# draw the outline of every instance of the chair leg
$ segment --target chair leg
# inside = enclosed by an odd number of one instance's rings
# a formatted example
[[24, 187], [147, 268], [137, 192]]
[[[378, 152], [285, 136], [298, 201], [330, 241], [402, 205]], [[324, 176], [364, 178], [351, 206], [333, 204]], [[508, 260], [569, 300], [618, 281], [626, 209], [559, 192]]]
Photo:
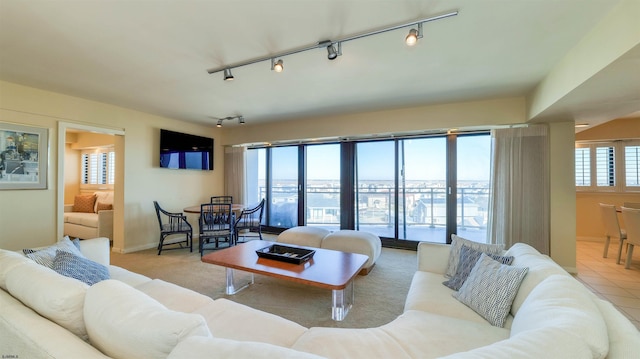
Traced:
[[629, 243], [629, 247], [630, 246], [628, 249], [626, 261], [625, 265], [625, 269], [630, 269], [631, 262], [632, 258], [633, 250], [635, 246], [633, 244]]
[[624, 240], [622, 239], [620, 239], [620, 242], [618, 252], [616, 264], [620, 264], [622, 252], [623, 247], [624, 243]]
[[156, 255], [160, 255], [162, 250], [164, 237], [161, 233], [158, 246], [157, 250], [158, 248], [158, 254]]
[[606, 236], [605, 244], [604, 249], [603, 258], [607, 258], [609, 245], [610, 243], [610, 236]]

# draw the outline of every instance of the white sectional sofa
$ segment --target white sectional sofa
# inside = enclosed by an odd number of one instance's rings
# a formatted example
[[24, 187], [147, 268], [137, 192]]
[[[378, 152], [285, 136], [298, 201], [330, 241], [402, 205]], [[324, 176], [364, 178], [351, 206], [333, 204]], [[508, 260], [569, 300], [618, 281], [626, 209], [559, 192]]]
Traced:
[[418, 266], [405, 305], [404, 313], [387, 325], [368, 329], [306, 328], [280, 317], [223, 299], [213, 299], [164, 281], [150, 278], [109, 265], [109, 242], [105, 237], [79, 242], [83, 256], [108, 266], [110, 278], [89, 286], [75, 279], [65, 277], [14, 252], [0, 250], [0, 346], [2, 354], [25, 358], [289, 358], [583, 358], [637, 358], [640, 345], [640, 334], [632, 324], [609, 303], [599, 299], [547, 257], [541, 255], [527, 245], [517, 243], [504, 254], [514, 256], [512, 267], [529, 268], [511, 306], [504, 328], [493, 326], [474, 311], [452, 296], [454, 291], [442, 285], [448, 265], [451, 246], [421, 243], [418, 252]]

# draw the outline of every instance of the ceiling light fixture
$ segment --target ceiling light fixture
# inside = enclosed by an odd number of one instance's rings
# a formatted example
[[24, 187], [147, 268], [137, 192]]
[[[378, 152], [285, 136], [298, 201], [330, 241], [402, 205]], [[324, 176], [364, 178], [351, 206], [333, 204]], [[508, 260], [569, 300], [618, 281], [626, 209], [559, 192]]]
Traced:
[[575, 124], [575, 128], [583, 128], [591, 126], [587, 123], [578, 123], [580, 124]]
[[280, 72], [282, 72], [284, 68], [283, 65], [283, 61], [284, 60], [280, 59], [276, 62], [274, 58], [271, 59], [272, 63], [272, 67], [271, 69], [279, 73]]
[[422, 23], [418, 23], [418, 29], [410, 29], [409, 33], [405, 39], [405, 43], [409, 46], [412, 46], [416, 44], [418, 40], [419, 39], [423, 37], [422, 34]]
[[216, 126], [217, 128], [223, 127], [223, 121], [232, 120], [233, 120], [237, 119], [240, 125], [241, 123], [241, 125], [245, 124], [245, 120], [243, 116], [241, 115], [237, 115], [239, 116], [231, 116], [223, 118], [219, 118], [217, 123]]
[[230, 68], [226, 68], [225, 70], [224, 68], [224, 81], [230, 81], [234, 80], [234, 76], [232, 75], [231, 70]]
[[387, 32], [417, 25], [418, 29], [411, 29], [408, 36], [405, 39], [406, 44], [411, 46], [417, 42], [422, 36], [422, 24], [458, 15], [458, 10], [410, 22], [387, 27], [362, 33], [336, 40], [326, 40], [320, 41], [315, 44], [263, 57], [256, 58], [249, 60], [217, 68], [208, 69], [207, 72], [211, 74], [224, 71], [224, 81], [234, 80], [231, 70], [232, 69], [270, 60], [272, 64], [272, 70], [279, 72], [283, 70], [283, 62], [281, 59], [275, 62], [275, 58], [280, 58], [302, 52], [313, 50], [320, 48], [326, 48], [328, 60], [333, 60], [342, 55], [341, 46], [343, 42], [350, 41]]

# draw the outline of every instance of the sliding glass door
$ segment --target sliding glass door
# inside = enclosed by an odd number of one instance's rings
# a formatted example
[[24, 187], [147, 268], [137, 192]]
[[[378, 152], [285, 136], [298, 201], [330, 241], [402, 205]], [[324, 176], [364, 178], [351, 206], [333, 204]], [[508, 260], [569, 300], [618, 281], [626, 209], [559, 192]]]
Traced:
[[298, 225], [298, 203], [299, 199], [298, 192], [298, 146], [290, 146], [288, 147], [276, 147], [270, 149], [270, 156], [267, 156], [268, 162], [267, 173], [269, 174], [267, 182], [268, 214], [268, 225], [277, 228], [290, 228]]
[[340, 230], [340, 195], [341, 191], [340, 180], [340, 144], [324, 144], [322, 145], [310, 145], [306, 147], [305, 200], [305, 217], [306, 225], [322, 227], [331, 230]]

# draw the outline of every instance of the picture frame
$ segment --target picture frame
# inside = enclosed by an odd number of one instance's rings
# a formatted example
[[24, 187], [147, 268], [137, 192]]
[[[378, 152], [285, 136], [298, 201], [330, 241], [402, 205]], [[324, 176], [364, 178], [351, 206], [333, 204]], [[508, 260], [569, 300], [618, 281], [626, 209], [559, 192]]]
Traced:
[[0, 190], [45, 189], [47, 189], [48, 165], [48, 161], [49, 157], [48, 152], [48, 129], [39, 127], [0, 122]]

